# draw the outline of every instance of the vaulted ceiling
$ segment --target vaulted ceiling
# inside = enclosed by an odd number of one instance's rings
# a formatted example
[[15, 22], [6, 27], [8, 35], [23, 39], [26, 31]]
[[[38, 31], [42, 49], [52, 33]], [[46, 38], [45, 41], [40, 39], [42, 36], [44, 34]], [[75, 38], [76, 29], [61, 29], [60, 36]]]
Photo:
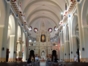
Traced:
[[32, 27], [32, 31], [29, 31], [29, 32], [31, 36], [31, 37], [35, 38], [36, 37], [36, 33], [34, 32], [34, 28], [37, 28], [39, 32], [42, 24], [42, 22], [45, 26], [45, 30], [48, 31], [49, 28], [52, 28], [52, 33], [51, 31], [50, 36], [51, 38], [55, 37], [58, 32], [59, 31], [55, 31], [54, 28], [55, 27], [57, 27], [58, 28], [60, 20], [61, 20], [61, 12], [64, 12], [66, 3], [68, 5], [69, 4], [69, 0], [18, 0], [18, 4], [20, 5], [23, 12], [28, 23], [26, 24], [30, 27], [31, 26]]

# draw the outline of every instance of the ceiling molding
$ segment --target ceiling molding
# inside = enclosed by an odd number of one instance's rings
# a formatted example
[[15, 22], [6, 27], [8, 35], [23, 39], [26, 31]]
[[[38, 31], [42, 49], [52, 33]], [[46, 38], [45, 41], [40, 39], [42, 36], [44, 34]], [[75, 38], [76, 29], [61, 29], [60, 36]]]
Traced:
[[60, 5], [51, 0], [36, 0], [32, 2], [27, 5], [24, 9], [23, 13], [24, 13], [29, 9], [27, 8], [32, 7], [30, 6], [36, 3], [41, 1], [45, 1], [51, 3], [52, 3], [58, 7], [59, 7], [59, 8], [62, 12], [62, 8], [59, 6]]
[[53, 20], [52, 18], [45, 16], [41, 16], [34, 18], [30, 23], [29, 21], [28, 26], [32, 26], [30, 25], [36, 20], [42, 18], [46, 18], [51, 20], [56, 24], [54, 25], [58, 26], [58, 23]]
[[58, 15], [53, 12], [53, 11], [46, 9], [39, 9], [41, 10], [36, 10], [30, 14], [27, 18], [27, 20], [28, 22], [32, 15], [33, 15], [40, 11], [46, 11], [52, 13], [58, 20], [59, 21], [60, 21], [59, 17], [57, 16]]

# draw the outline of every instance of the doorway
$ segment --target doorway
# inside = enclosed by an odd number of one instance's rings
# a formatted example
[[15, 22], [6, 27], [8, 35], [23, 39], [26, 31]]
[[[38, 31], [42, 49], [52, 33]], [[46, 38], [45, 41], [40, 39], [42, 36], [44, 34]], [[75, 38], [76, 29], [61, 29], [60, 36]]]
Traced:
[[52, 53], [52, 61], [56, 61], [57, 59], [57, 54], [56, 50], [53, 50]]
[[79, 43], [79, 38], [76, 38], [77, 46], [77, 53], [78, 57], [77, 55], [78, 62], [80, 62], [80, 53], [79, 46], [80, 48]]
[[31, 57], [35, 57], [34, 50], [31, 50], [29, 55], [30, 59]]
[[8, 62], [9, 56], [9, 49], [6, 49], [6, 62]]

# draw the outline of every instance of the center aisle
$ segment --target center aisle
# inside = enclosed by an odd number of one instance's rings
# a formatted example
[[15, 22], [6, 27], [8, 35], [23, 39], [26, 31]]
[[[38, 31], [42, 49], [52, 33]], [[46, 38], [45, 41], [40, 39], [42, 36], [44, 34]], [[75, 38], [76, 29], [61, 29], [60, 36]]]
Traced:
[[46, 66], [46, 62], [40, 62], [40, 66]]

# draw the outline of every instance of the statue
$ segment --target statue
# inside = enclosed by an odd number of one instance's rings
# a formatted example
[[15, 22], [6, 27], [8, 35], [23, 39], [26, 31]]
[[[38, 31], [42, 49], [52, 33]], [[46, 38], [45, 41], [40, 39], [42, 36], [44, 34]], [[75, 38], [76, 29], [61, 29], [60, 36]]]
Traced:
[[42, 50], [41, 57], [44, 61], [46, 59], [45, 56], [45, 52], [43, 51]]

